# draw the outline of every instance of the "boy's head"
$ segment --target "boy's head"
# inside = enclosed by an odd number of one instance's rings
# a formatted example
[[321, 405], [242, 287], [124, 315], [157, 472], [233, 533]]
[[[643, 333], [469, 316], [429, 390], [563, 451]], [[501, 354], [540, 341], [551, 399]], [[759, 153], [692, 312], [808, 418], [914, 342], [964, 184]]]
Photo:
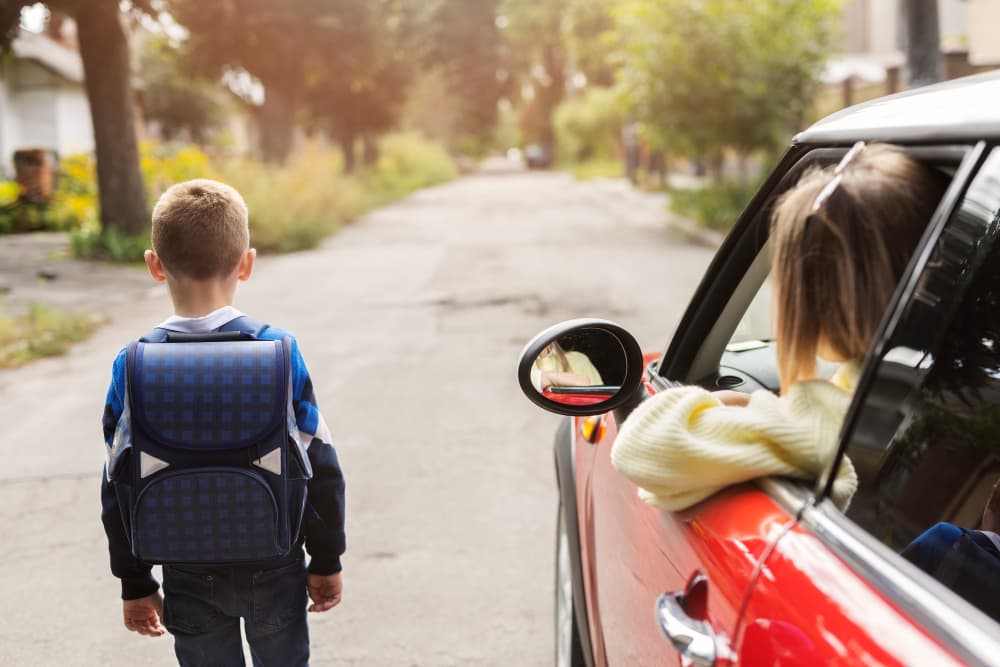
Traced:
[[208, 179], [197, 179], [173, 185], [160, 197], [153, 210], [151, 239], [154, 252], [168, 274], [178, 279], [204, 280], [227, 277], [236, 270], [249, 248], [248, 209], [241, 195], [233, 187]]

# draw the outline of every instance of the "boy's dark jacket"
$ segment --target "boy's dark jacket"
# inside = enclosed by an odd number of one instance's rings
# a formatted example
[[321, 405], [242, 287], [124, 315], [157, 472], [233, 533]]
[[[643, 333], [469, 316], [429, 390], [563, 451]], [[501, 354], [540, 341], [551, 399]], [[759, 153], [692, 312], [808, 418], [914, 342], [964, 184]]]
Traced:
[[[298, 554], [303, 541], [310, 556], [309, 573], [327, 575], [341, 571], [340, 557], [345, 550], [344, 515], [344, 478], [326, 427], [320, 415], [309, 374], [294, 338], [287, 331], [266, 325], [257, 336], [262, 340], [279, 340], [284, 337], [291, 337], [291, 369], [293, 392], [293, 406], [299, 431], [314, 437], [307, 449], [314, 476], [309, 482], [302, 533], [292, 555]], [[137, 599], [154, 593], [160, 586], [151, 573], [151, 565], [138, 560], [132, 555], [116, 495], [105, 473], [102, 477], [102, 521], [108, 538], [112, 573], [122, 581], [122, 599]], [[106, 446], [111, 447], [118, 422], [123, 410], [125, 394], [125, 348], [115, 358], [102, 421]]]

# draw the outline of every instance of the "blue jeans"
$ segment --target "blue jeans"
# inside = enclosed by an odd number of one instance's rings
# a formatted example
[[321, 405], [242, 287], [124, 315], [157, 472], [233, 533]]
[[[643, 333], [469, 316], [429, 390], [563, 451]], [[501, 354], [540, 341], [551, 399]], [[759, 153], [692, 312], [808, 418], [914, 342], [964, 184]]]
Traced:
[[301, 553], [293, 560], [268, 569], [257, 566], [226, 566], [196, 567], [165, 565], [163, 569], [164, 609], [164, 624], [175, 640], [175, 652], [181, 667], [245, 667], [238, 619], [243, 618], [254, 667], [287, 666], [308, 666], [309, 642], [306, 614], [307, 593], [304, 561]]

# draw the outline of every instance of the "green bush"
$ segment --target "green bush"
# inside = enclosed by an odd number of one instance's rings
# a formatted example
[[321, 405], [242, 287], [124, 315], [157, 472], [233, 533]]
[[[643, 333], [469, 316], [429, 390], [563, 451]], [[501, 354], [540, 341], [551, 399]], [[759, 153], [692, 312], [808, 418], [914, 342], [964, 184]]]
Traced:
[[[151, 206], [171, 184], [196, 178], [213, 178], [229, 183], [243, 194], [250, 211], [251, 241], [261, 252], [287, 252], [312, 248], [346, 222], [370, 208], [398, 199], [414, 190], [454, 178], [457, 174], [456, 164], [441, 147], [414, 134], [398, 134], [386, 136], [380, 144], [380, 156], [376, 164], [353, 177], [343, 177], [340, 155], [310, 146], [282, 167], [248, 159], [214, 162], [198, 146], [142, 142], [140, 146], [141, 168]], [[113, 229], [102, 230], [99, 220], [95, 163], [90, 155], [70, 155], [61, 162], [58, 190], [49, 206], [17, 204], [17, 185], [0, 182], [0, 232], [40, 229], [70, 230], [73, 250], [77, 256], [120, 262], [141, 262], [143, 251], [150, 246], [148, 235], [129, 237]]]
[[721, 231], [727, 231], [732, 227], [759, 185], [757, 182], [733, 181], [723, 181], [723, 182], [708, 184], [700, 188], [675, 189], [670, 192], [670, 208], [681, 215], [692, 219], [699, 224], [710, 229]]
[[114, 228], [103, 230], [99, 228], [87, 228], [72, 231], [70, 235], [71, 245], [74, 255], [81, 258], [94, 259], [120, 263], [139, 263], [143, 262], [144, 251], [151, 247], [149, 234], [133, 236], [125, 234]]
[[381, 140], [379, 158], [373, 167], [362, 171], [358, 177], [363, 193], [363, 205], [365, 209], [377, 206], [400, 198], [416, 190], [451, 180], [457, 176], [458, 170], [454, 160], [441, 146], [425, 139], [414, 133], [397, 133], [388, 135]]
[[608, 158], [600, 159], [595, 158], [578, 163], [569, 165], [568, 170], [577, 180], [588, 180], [600, 178], [623, 178], [625, 175], [624, 165], [621, 160]]
[[261, 252], [288, 252], [312, 248], [358, 213], [361, 199], [357, 183], [340, 175], [340, 161], [334, 154], [308, 148], [304, 153], [283, 166], [266, 165], [252, 160], [236, 160], [225, 163], [220, 169], [222, 180], [236, 188], [243, 196], [249, 209], [251, 244]]
[[582, 95], [568, 99], [557, 108], [553, 121], [557, 139], [559, 161], [570, 164], [594, 160], [611, 160], [617, 155], [623, 120], [620, 101], [616, 92], [610, 88], [593, 87], [588, 89]]

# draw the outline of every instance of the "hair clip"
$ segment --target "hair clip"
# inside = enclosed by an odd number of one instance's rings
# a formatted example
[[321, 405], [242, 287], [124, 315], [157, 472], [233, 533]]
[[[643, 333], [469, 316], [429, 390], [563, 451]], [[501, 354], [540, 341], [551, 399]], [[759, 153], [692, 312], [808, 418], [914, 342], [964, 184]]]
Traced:
[[816, 213], [828, 200], [837, 189], [842, 181], [844, 171], [849, 163], [865, 148], [866, 144], [864, 141], [858, 141], [852, 147], [843, 157], [834, 169], [833, 178], [821, 189], [813, 203], [810, 213]]

